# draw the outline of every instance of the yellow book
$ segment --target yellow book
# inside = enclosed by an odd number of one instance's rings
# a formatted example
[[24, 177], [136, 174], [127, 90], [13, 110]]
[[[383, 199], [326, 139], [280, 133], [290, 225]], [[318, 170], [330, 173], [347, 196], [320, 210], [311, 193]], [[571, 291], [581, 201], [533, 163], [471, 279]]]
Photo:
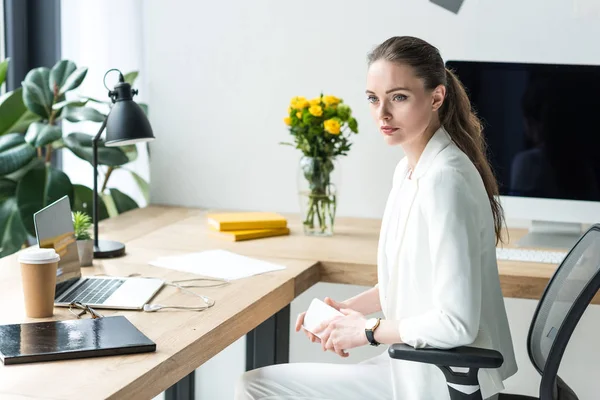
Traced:
[[262, 229], [283, 228], [287, 227], [287, 222], [286, 218], [279, 214], [271, 212], [229, 212], [227, 213], [209, 213], [207, 216], [207, 221], [210, 228], [217, 231], [235, 231], [253, 229]]
[[252, 239], [262, 238], [285, 235], [289, 234], [290, 230], [286, 227], [284, 228], [262, 229], [239, 230], [233, 231], [229, 231], [211, 232], [212, 235], [219, 237], [226, 240], [234, 241], [240, 241]]

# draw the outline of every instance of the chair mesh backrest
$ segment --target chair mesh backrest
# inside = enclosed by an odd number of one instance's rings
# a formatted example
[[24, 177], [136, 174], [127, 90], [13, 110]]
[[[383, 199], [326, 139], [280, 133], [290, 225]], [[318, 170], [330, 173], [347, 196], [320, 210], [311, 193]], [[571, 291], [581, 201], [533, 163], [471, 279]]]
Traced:
[[544, 371], [549, 354], [557, 334], [564, 322], [578, 297], [596, 275], [600, 273], [600, 226], [596, 225], [586, 233], [568, 254], [558, 268], [547, 288], [544, 296], [540, 303], [532, 324], [528, 342], [531, 361], [540, 372]]

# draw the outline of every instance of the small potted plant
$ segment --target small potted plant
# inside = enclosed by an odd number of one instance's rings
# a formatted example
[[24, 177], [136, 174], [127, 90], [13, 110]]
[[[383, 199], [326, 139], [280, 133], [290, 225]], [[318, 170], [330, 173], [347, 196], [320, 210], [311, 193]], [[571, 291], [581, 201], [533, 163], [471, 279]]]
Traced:
[[92, 266], [93, 264], [94, 242], [89, 232], [92, 222], [90, 216], [83, 212], [78, 211], [73, 213], [73, 219], [75, 234], [81, 266]]

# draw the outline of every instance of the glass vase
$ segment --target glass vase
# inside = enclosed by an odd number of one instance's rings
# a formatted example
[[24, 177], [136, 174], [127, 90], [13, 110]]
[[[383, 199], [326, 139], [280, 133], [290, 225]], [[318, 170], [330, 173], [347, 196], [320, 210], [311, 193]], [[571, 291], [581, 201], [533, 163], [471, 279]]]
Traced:
[[334, 233], [334, 227], [337, 204], [337, 183], [339, 180], [339, 170], [333, 158], [319, 158], [304, 156], [300, 159], [298, 174], [298, 190], [304, 234], [311, 236], [332, 236]]

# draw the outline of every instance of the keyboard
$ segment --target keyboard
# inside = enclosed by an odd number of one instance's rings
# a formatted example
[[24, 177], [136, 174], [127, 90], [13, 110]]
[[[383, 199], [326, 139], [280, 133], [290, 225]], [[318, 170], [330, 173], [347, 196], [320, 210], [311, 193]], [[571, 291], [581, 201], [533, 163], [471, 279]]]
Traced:
[[60, 301], [68, 303], [75, 301], [85, 304], [102, 304], [111, 295], [124, 283], [124, 279], [87, 279], [75, 289], [70, 292], [65, 298]]
[[568, 252], [525, 249], [511, 248], [496, 248], [497, 259], [503, 261], [515, 261], [539, 263], [560, 264]]

